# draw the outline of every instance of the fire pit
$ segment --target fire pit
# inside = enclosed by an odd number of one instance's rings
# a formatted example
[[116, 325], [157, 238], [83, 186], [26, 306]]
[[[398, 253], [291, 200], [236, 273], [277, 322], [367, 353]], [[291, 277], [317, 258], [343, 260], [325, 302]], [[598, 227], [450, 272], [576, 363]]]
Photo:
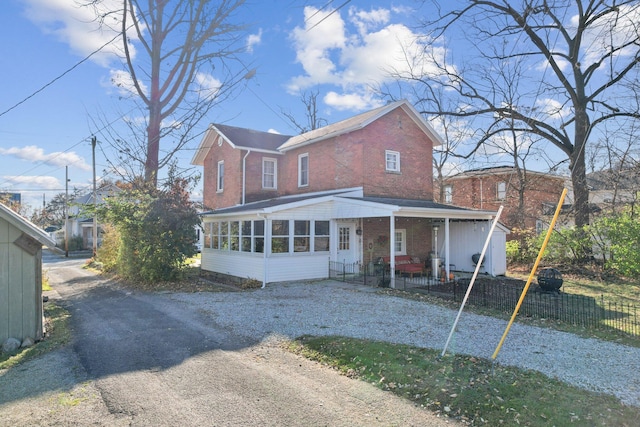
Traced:
[[541, 270], [538, 274], [537, 279], [539, 287], [544, 291], [549, 292], [558, 292], [561, 287], [563, 283], [562, 275], [557, 269], [551, 268], [546, 268]]

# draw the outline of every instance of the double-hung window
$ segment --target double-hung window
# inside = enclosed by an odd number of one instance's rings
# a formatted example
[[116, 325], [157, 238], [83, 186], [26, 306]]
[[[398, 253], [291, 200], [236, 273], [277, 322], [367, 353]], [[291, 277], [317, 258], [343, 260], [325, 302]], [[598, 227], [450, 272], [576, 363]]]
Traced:
[[263, 158], [262, 167], [262, 189], [277, 189], [277, 159], [271, 158]]
[[308, 153], [298, 155], [298, 186], [300, 187], [309, 186], [309, 158]]
[[218, 192], [222, 192], [224, 188], [224, 161], [220, 161], [218, 162], [217, 173], [217, 190]]
[[504, 182], [499, 182], [497, 185], [497, 200], [505, 200], [506, 198], [506, 183]]
[[452, 203], [452, 186], [450, 185], [446, 185], [444, 188], [444, 199], [445, 203], [449, 204]]
[[387, 172], [393, 172], [400, 173], [400, 153], [396, 151], [386, 150], [385, 153], [385, 168]]

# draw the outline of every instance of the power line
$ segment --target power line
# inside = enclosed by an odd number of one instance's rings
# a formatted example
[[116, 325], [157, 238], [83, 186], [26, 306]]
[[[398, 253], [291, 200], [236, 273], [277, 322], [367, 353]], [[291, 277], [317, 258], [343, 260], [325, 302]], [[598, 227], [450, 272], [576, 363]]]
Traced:
[[32, 98], [36, 95], [44, 90], [56, 82], [88, 60], [94, 55], [99, 52], [114, 41], [119, 37], [120, 37], [121, 33], [118, 33], [117, 35], [97, 49], [92, 52], [87, 56], [58, 76], [22, 100], [12, 106], [6, 110], [0, 113], [0, 117], [1, 117], [19, 106]]

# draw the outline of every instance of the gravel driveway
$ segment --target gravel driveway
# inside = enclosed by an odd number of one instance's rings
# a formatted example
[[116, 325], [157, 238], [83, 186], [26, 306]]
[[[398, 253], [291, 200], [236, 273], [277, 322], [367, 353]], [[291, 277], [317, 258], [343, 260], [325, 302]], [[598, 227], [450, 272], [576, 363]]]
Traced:
[[[257, 291], [235, 293], [167, 294], [161, 296], [168, 305], [178, 301], [193, 309], [206, 314], [216, 324], [251, 339], [262, 339], [275, 335], [294, 338], [304, 334], [319, 335], [338, 335], [387, 341], [443, 350], [457, 311], [417, 301], [375, 293], [374, 288], [331, 281], [307, 284], [278, 284]], [[516, 323], [512, 327], [496, 360], [500, 364], [535, 370], [585, 389], [614, 395], [627, 404], [640, 406], [640, 349], [544, 328], [521, 325]], [[463, 312], [453, 339], [448, 348], [448, 352], [473, 355], [490, 359], [507, 325], [507, 321]]]
[[[69, 262], [57, 268], [49, 267], [49, 276], [77, 319], [86, 319], [76, 325], [77, 343], [0, 374], [0, 425], [24, 426], [37, 425], [318, 425], [352, 426], [391, 425], [453, 425], [455, 421], [435, 418], [432, 414], [363, 382], [348, 379], [327, 368], [284, 351], [276, 344], [281, 337], [294, 338], [303, 335], [342, 335], [395, 342], [442, 350], [457, 311], [425, 303], [377, 293], [374, 288], [332, 281], [298, 284], [276, 284], [263, 289], [243, 292], [159, 293], [130, 292], [112, 287]], [[585, 389], [612, 394], [628, 404], [640, 406], [640, 349], [545, 329], [514, 324], [496, 362], [539, 371]], [[448, 351], [490, 358], [506, 326], [506, 321], [464, 312]], [[128, 322], [136, 319], [146, 326], [131, 326]]]

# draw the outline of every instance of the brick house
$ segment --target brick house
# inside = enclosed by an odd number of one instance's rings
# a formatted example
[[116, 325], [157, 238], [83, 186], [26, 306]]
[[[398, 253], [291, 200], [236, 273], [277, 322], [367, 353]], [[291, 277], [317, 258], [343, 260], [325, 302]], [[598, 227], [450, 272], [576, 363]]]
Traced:
[[522, 194], [523, 200], [522, 209], [520, 209], [517, 172], [515, 168], [510, 166], [502, 166], [466, 171], [447, 178], [443, 181], [444, 189], [444, 198], [443, 203], [451, 205], [483, 210], [497, 210], [502, 205], [504, 209], [500, 219], [508, 228], [534, 229], [540, 231], [548, 221], [549, 215], [553, 213], [566, 183], [566, 178], [561, 176], [531, 171], [526, 171], [526, 187]]
[[[409, 255], [417, 262], [427, 266], [435, 253], [446, 269], [473, 270], [471, 256], [482, 249], [489, 227], [471, 229], [471, 224], [490, 222], [496, 212], [467, 209], [433, 202], [432, 147], [441, 143], [441, 138], [407, 101], [399, 101], [297, 136], [287, 136], [216, 124], [209, 126], [191, 163], [204, 167], [203, 200], [206, 211], [203, 216], [205, 242], [202, 251], [202, 269], [231, 276], [256, 279], [264, 283], [329, 277], [329, 262], [340, 262], [362, 266], [386, 256], [390, 257], [390, 270], [395, 273], [397, 255]], [[490, 274], [505, 274], [506, 268], [504, 228], [494, 238], [485, 263]]]

